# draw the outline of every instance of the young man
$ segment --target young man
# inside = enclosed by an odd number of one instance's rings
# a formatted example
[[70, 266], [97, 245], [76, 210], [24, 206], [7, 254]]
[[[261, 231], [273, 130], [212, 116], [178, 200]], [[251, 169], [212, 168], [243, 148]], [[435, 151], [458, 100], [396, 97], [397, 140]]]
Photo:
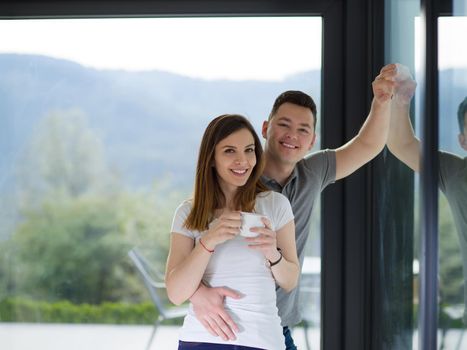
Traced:
[[[262, 178], [268, 187], [285, 195], [291, 203], [295, 218], [297, 251], [302, 266], [304, 257], [304, 249], [310, 230], [310, 220], [314, 203], [323, 189], [329, 184], [349, 175], [375, 157], [385, 146], [389, 126], [390, 106], [396, 71], [396, 66], [392, 64], [384, 67], [372, 84], [374, 96], [369, 115], [357, 136], [336, 150], [324, 150], [305, 157], [315, 144], [316, 106], [311, 97], [300, 91], [288, 91], [283, 93], [276, 99], [268, 120], [263, 123], [262, 133], [266, 141], [264, 151], [266, 163]], [[238, 326], [224, 308], [224, 297], [241, 298], [236, 293], [228, 288], [208, 288], [202, 284], [190, 299], [197, 317], [211, 334], [220, 336], [224, 339], [235, 339], [235, 332], [239, 331]], [[277, 304], [284, 329], [286, 350], [296, 349], [289, 328], [301, 321], [298, 302], [299, 287], [289, 293], [277, 288]]]
[[[467, 281], [467, 157], [463, 158], [457, 155], [439, 150], [439, 171], [438, 175], [439, 187], [446, 197], [449, 203], [459, 237], [463, 265], [464, 281]], [[416, 172], [420, 172], [421, 145], [419, 140], [415, 136], [409, 115], [410, 103], [415, 91], [416, 83], [410, 78], [402, 82], [395, 92], [395, 97], [392, 103], [391, 119], [387, 145], [392, 154]], [[459, 134], [458, 138], [460, 146], [467, 151], [467, 97], [459, 104], [458, 113]], [[464, 324], [467, 324], [467, 311], [464, 307]], [[467, 287], [464, 287], [464, 300], [467, 301]]]

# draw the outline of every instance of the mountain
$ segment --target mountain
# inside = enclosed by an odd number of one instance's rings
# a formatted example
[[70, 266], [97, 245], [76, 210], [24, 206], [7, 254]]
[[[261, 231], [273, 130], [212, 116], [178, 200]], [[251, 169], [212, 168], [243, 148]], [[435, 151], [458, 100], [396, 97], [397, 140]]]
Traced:
[[51, 111], [77, 109], [86, 114], [89, 126], [102, 140], [108, 160], [130, 187], [144, 187], [150, 185], [156, 178], [169, 177], [173, 186], [191, 187], [198, 146], [203, 132], [208, 122], [215, 116], [226, 113], [239, 113], [248, 117], [259, 132], [262, 120], [266, 119], [275, 97], [284, 90], [293, 89], [303, 90], [316, 98], [319, 106], [320, 71], [304, 72], [279, 82], [253, 81], [200, 80], [160, 71], [131, 72], [115, 70], [97, 70], [69, 61], [34, 55], [0, 54], [0, 191], [14, 182], [15, 167], [41, 120]]
[[[86, 114], [89, 127], [102, 141], [107, 160], [128, 186], [133, 188], [150, 186], [157, 179], [168, 179], [171, 187], [187, 189], [191, 188], [199, 143], [207, 123], [215, 116], [226, 113], [238, 113], [247, 116], [259, 132], [262, 121], [267, 118], [274, 99], [280, 92], [291, 89], [303, 90], [315, 98], [318, 106], [320, 102], [320, 71], [309, 71], [289, 77], [282, 81], [236, 81], [195, 79], [160, 71], [131, 72], [114, 70], [97, 70], [69, 61], [34, 55], [0, 54], [0, 193], [15, 184], [15, 172], [22, 154], [29, 146], [31, 138], [46, 115], [53, 111], [79, 110]], [[456, 70], [440, 71], [440, 144], [443, 149], [463, 154], [457, 143], [458, 128], [456, 115], [459, 102], [467, 95], [467, 70]]]

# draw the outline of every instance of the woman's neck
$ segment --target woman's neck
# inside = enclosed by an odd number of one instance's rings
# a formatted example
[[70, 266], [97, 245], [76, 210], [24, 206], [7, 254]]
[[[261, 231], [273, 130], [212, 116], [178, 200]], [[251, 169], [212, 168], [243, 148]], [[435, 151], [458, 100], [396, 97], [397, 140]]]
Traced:
[[221, 185], [221, 188], [225, 198], [225, 203], [223, 208], [220, 208], [220, 210], [225, 211], [233, 211], [237, 209], [234, 206], [234, 201], [235, 195], [239, 187], [235, 187], [226, 185]]

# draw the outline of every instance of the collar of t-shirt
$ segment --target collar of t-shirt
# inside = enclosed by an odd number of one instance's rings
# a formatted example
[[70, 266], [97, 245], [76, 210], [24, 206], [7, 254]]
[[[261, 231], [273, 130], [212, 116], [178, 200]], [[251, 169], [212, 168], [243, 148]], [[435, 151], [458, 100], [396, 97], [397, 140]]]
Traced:
[[282, 190], [286, 187], [296, 178], [298, 174], [297, 167], [294, 167], [294, 168], [291, 174], [283, 186], [280, 184], [274, 179], [267, 176], [263, 174], [262, 177], [263, 182], [271, 189], [278, 192], [282, 192]]

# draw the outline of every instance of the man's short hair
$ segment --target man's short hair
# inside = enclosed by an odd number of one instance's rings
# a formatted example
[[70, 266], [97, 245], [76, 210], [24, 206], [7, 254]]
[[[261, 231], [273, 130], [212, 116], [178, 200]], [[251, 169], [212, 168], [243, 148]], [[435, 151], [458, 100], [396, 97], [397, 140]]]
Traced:
[[274, 116], [281, 105], [285, 103], [291, 103], [300, 106], [305, 107], [310, 109], [313, 115], [313, 128], [316, 129], [316, 124], [317, 110], [316, 105], [312, 98], [307, 94], [301, 91], [294, 90], [290, 90], [282, 93], [277, 97], [274, 103], [268, 119], [269, 121]]
[[458, 121], [461, 134], [464, 130], [465, 116], [465, 115], [467, 111], [467, 97], [465, 97], [463, 101], [460, 104], [458, 110]]

